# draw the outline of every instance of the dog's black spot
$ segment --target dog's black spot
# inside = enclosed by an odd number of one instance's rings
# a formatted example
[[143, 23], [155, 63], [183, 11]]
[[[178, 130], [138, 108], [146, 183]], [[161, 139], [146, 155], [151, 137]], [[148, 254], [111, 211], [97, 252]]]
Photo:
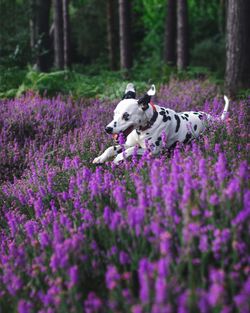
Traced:
[[122, 148], [118, 150], [117, 153], [118, 154], [122, 152]]
[[165, 115], [165, 111], [162, 111], [158, 113], [161, 115]]
[[124, 95], [122, 98], [122, 100], [125, 99], [135, 99], [136, 94], [134, 93], [136, 92], [130, 91], [129, 91], [125, 94]]
[[166, 113], [169, 114], [169, 112], [170, 111], [166, 110]]
[[157, 140], [155, 143], [156, 146], [159, 146], [160, 144], [161, 143]]
[[180, 117], [184, 120], [185, 120], [185, 117], [183, 116]]
[[179, 141], [175, 141], [169, 148], [170, 149], [174, 149], [176, 146], [178, 142]]
[[188, 142], [192, 137], [193, 136], [189, 133], [187, 133], [184, 141], [183, 142], [184, 144], [188, 143]]
[[117, 122], [114, 122], [114, 127], [116, 127], [117, 126]]
[[179, 132], [177, 131], [179, 130], [181, 121], [178, 115], [174, 114], [176, 115], [174, 115], [177, 122], [176, 128], [175, 132]]
[[127, 112], [125, 112], [122, 117], [125, 121], [128, 121], [129, 119], [129, 113]]
[[197, 125], [195, 123], [194, 128], [195, 132], [197, 129]]
[[199, 114], [201, 115], [198, 115], [198, 117], [201, 121], [203, 119], [203, 115]]
[[140, 131], [139, 131], [136, 129], [137, 134], [140, 135], [141, 134]]
[[190, 116], [186, 113], [183, 114], [187, 117], [188, 117]]
[[148, 131], [146, 134], [147, 135], [149, 135]]
[[115, 152], [117, 149], [117, 147], [116, 146], [113, 147], [114, 149]]
[[160, 141], [163, 139], [160, 137], [159, 136], [157, 140]]
[[169, 116], [164, 116], [163, 119], [164, 122], [168, 122], [166, 121], [171, 120], [171, 117]]
[[192, 114], [198, 115], [199, 113], [200, 112], [195, 112]]
[[152, 138], [153, 137], [149, 137], [148, 140], [151, 140]]
[[166, 109], [162, 107], [160, 109], [164, 111]]

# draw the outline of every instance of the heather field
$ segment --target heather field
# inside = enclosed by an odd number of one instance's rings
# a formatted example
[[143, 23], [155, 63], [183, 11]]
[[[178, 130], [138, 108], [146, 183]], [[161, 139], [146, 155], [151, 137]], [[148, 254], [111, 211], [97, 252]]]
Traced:
[[[82, 99], [74, 100], [68, 96], [59, 96], [52, 99], [29, 93], [13, 100], [0, 100], [0, 313], [109, 313], [113, 312], [150, 313], [250, 313], [250, 195], [247, 156], [249, 152], [249, 133], [247, 114], [250, 98], [230, 102], [228, 119], [223, 123], [215, 125], [190, 145], [181, 145], [156, 157], [152, 157], [149, 151], [140, 158], [134, 156], [118, 166], [110, 162], [100, 166], [92, 165], [93, 159], [112, 143], [112, 139], [104, 131], [105, 125], [111, 121], [114, 109], [119, 100]], [[155, 103], [178, 111], [199, 110], [219, 116], [224, 108], [223, 96], [214, 85], [206, 81], [191, 80], [183, 82], [172, 81], [167, 85], [157, 86], [158, 92]]]

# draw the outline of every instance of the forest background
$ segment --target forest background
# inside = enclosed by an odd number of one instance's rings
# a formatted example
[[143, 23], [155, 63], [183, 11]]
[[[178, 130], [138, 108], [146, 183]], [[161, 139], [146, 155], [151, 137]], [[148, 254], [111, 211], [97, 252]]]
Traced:
[[249, 94], [250, 76], [250, 24], [248, 18], [250, 11], [250, 4], [243, 0], [167, 0], [106, 0], [1, 0], [0, 5], [0, 98], [18, 96], [30, 89], [51, 95], [61, 92], [76, 97], [102, 97], [118, 98], [124, 85], [120, 83], [128, 79], [135, 81], [139, 89], [152, 82], [161, 84], [166, 83], [172, 78], [185, 79], [192, 78], [209, 79], [215, 81], [231, 95], [244, 96]]

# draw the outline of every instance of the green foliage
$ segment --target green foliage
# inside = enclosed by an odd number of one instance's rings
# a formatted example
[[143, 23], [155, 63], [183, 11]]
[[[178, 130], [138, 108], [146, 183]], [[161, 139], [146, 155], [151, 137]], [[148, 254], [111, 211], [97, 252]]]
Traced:
[[224, 33], [225, 17], [225, 6], [222, 1], [218, 0], [212, 0], [208, 1], [202, 0], [188, 0], [189, 10], [189, 15], [190, 35], [191, 47], [194, 47], [195, 44], [209, 38], [213, 37], [217, 34], [221, 35]]
[[[144, 81], [162, 79], [167, 82], [170, 76], [176, 74], [174, 69], [166, 67], [163, 63], [163, 50], [165, 23], [167, 8], [167, 0], [132, 0], [132, 16], [131, 23], [133, 43], [134, 67], [131, 73], [131, 77]], [[79, 65], [85, 67], [80, 71], [86, 75], [99, 75], [108, 69], [108, 63], [106, 15], [106, 0], [72, 0], [69, 5], [71, 29], [71, 55], [74, 67], [79, 73]], [[188, 0], [189, 13], [191, 59], [191, 65], [197, 67], [207, 67], [221, 78], [224, 74], [225, 45], [224, 41], [225, 5], [219, 0]], [[30, 39], [29, 29], [30, 5], [28, 0], [2, 0], [0, 4], [0, 63], [6, 67], [17, 66], [22, 67], [32, 63], [32, 52], [29, 43]], [[36, 82], [34, 87], [41, 91], [47, 89], [54, 93], [57, 86], [56, 82], [63, 74], [63, 82], [68, 81], [64, 74], [57, 73], [47, 77], [42, 74]], [[118, 10], [118, 2], [115, 0], [115, 33], [117, 48], [117, 64], [119, 59]], [[28, 77], [19, 91], [20, 93], [32, 84]], [[14, 83], [8, 87], [0, 87], [0, 91], [17, 88], [17, 84]], [[85, 85], [86, 94], [96, 94], [100, 91], [88, 91], [89, 85]], [[68, 87], [59, 87], [58, 92], [68, 92]], [[82, 94], [83, 89], [79, 83], [77, 90]], [[74, 81], [83, 81], [82, 77], [74, 77]], [[12, 89], [8, 96], [15, 94]], [[122, 73], [118, 73], [119, 79]], [[19, 85], [21, 79], [17, 79]], [[108, 74], [109, 80], [112, 75]], [[13, 20], [13, 23], [8, 22]]]
[[26, 70], [21, 70], [17, 67], [6, 67], [0, 66], [0, 93], [9, 91], [14, 90], [19, 87], [19, 86], [22, 82], [26, 74]]
[[72, 43], [74, 43], [74, 48], [75, 57], [85, 64], [89, 64], [96, 61], [96, 57], [97, 58], [104, 54], [107, 55], [106, 46], [106, 29], [105, 10], [106, 2], [98, 0], [78, 0], [73, 3], [70, 10], [71, 16], [71, 29]]
[[166, 0], [137, 0], [133, 2], [133, 8], [138, 15], [138, 17], [135, 22], [135, 27], [140, 28], [144, 30], [144, 34], [143, 38], [140, 42], [140, 51], [139, 55], [144, 57], [153, 59], [157, 58], [161, 58], [163, 47], [164, 29], [164, 25], [166, 9]]
[[23, 66], [27, 64], [30, 59], [29, 34], [29, 0], [1, 0], [0, 3], [0, 61], [1, 65], [10, 66]]
[[195, 46], [191, 52], [192, 60], [192, 65], [197, 66], [201, 65], [201, 64], [206, 66], [211, 71], [215, 72], [218, 76], [218, 77], [222, 77], [224, 76], [225, 68], [225, 41], [224, 37], [219, 36], [215, 36], [215, 37], [205, 39], [199, 43], [195, 45]]
[[250, 90], [249, 88], [247, 89], [243, 89], [239, 90], [238, 97], [238, 98], [243, 99], [250, 99]]
[[[51, 96], [61, 93], [62, 94], [69, 94], [76, 98], [92, 98], [96, 97], [100, 99], [105, 99], [107, 98], [111, 100], [120, 98], [128, 81], [124, 81], [122, 73], [118, 72], [116, 73], [104, 71], [96, 75], [91, 76], [74, 71], [59, 71], [48, 73], [40, 73], [31, 69], [24, 74], [24, 71], [15, 69], [15, 71], [9, 69], [9, 75], [0, 75], [1, 81], [5, 80], [0, 93], [0, 98], [12, 98], [16, 96], [19, 96], [30, 90]], [[138, 91], [144, 91], [147, 84], [145, 82], [135, 81]], [[15, 88], [11, 88], [12, 84]], [[92, 70], [88, 69], [87, 72]]]

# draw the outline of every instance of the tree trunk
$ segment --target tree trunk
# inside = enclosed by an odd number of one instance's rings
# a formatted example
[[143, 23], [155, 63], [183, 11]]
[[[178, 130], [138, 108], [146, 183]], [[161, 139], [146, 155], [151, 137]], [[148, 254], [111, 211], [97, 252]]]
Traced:
[[33, 53], [34, 51], [37, 38], [37, 5], [36, 0], [30, 0], [30, 18], [29, 22], [30, 26], [30, 46]]
[[38, 69], [41, 71], [48, 71], [50, 66], [50, 43], [49, 30], [50, 28], [49, 21], [51, 2], [50, 0], [38, 0], [37, 5], [38, 12], [37, 17], [37, 23], [38, 35], [37, 42], [38, 52], [37, 61]]
[[131, 9], [130, 5], [131, 5], [129, 0], [119, 0], [119, 23], [120, 45], [120, 65], [121, 69], [129, 70], [132, 66], [132, 46], [131, 31], [130, 27], [131, 23]]
[[55, 67], [59, 69], [63, 69], [64, 67], [64, 54], [63, 33], [63, 28], [62, 7], [62, 1], [60, 0], [53, 0], [54, 18], [54, 63]]
[[115, 28], [115, 1], [113, 0], [107, 0], [107, 34], [108, 50], [110, 69], [112, 70], [116, 70], [116, 57], [115, 59], [116, 53], [116, 48], [115, 33], [116, 35]]
[[228, 0], [227, 15], [227, 24], [226, 53], [226, 65], [225, 86], [227, 91], [229, 95], [234, 96], [240, 88], [250, 88], [250, 25], [249, 21], [250, 11], [250, 2], [246, 0]]
[[167, 64], [172, 65], [176, 65], [176, 0], [168, 0], [167, 11], [166, 21], [165, 32], [165, 48], [164, 59]]
[[66, 69], [70, 67], [70, 38], [69, 36], [70, 32], [69, 25], [70, 27], [69, 20], [69, 0], [63, 0], [63, 37], [64, 55], [64, 69]]
[[178, 70], [183, 70], [188, 66], [189, 62], [189, 55], [188, 34], [188, 11], [187, 0], [177, 0], [177, 64]]

